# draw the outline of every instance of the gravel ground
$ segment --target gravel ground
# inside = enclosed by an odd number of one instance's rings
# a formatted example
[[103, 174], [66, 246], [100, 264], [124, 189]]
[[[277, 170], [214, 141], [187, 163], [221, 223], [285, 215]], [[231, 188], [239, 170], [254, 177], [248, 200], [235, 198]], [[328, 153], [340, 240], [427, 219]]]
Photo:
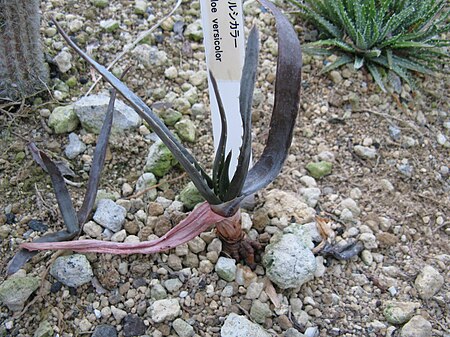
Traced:
[[[137, 255], [125, 257], [98, 254], [40, 253], [16, 274], [28, 283], [20, 289], [18, 299], [12, 300], [3, 297], [0, 309], [0, 336], [140, 336], [238, 336], [235, 331], [248, 331], [247, 336], [450, 336], [449, 238], [450, 232], [450, 141], [449, 76], [421, 77], [416, 91], [404, 86], [400, 92], [382, 93], [372, 82], [369, 73], [343, 68], [327, 76], [317, 74], [327, 59], [304, 55], [301, 108], [289, 157], [279, 178], [256, 197], [254, 209], [244, 212], [243, 219], [248, 235], [266, 247], [292, 222], [308, 222], [295, 213], [290, 203], [271, 204], [274, 195], [289, 195], [294, 201], [314, 208], [317, 223], [327, 230], [326, 236], [340, 247], [354, 239], [363, 243], [365, 250], [347, 261], [320, 254], [320, 239], [315, 242], [317, 268], [312, 279], [297, 288], [283, 289], [270, 281], [262, 262], [254, 271], [221, 255], [221, 244], [213, 230], [169, 252], [149, 256]], [[34, 102], [13, 113], [1, 115], [0, 148], [0, 232], [1, 252], [0, 299], [3, 287], [15, 287], [7, 282], [4, 268], [22, 241], [62, 228], [50, 182], [33, 161], [25, 145], [31, 140], [54, 157], [67, 161], [75, 173], [74, 181], [85, 183], [92, 159], [95, 136], [81, 126], [74, 130], [86, 147], [83, 153], [69, 160], [64, 153], [69, 135], [49, 133], [48, 118], [55, 107], [66, 105], [79, 99], [92, 84], [94, 75], [64, 43], [48, 20], [52, 14], [71, 35], [101, 63], [108, 64], [143, 31], [148, 29], [174, 6], [174, 1], [149, 2], [143, 14], [136, 9], [140, 1], [47, 1], [42, 1], [43, 20], [42, 35], [50, 59], [54, 59], [52, 99]], [[196, 41], [196, 21], [199, 17], [199, 3], [184, 1], [176, 13], [149, 36], [147, 45], [156, 47], [153, 65], [141, 61], [146, 50], [138, 50], [124, 56], [112, 71], [118, 73], [130, 65], [133, 69], [126, 81], [148, 104], [161, 114], [170, 106], [196, 127], [196, 140], [185, 144], [207, 168], [213, 153], [202, 41]], [[189, 183], [179, 167], [174, 167], [158, 181], [157, 196], [134, 196], [136, 182], [142, 174], [153, 138], [145, 125], [112, 138], [101, 186], [125, 211], [123, 228], [111, 240], [130, 242], [160, 236], [185, 216], [187, 210], [179, 200], [180, 191]], [[266, 136], [275, 74], [276, 43], [272, 17], [249, 0], [246, 6], [247, 28], [253, 23], [260, 27], [262, 51], [253, 112], [255, 158], [261, 153]], [[314, 179], [306, 166], [321, 161], [332, 163], [332, 174]], [[103, 228], [92, 221], [84, 229], [82, 237], [101, 237]], [[294, 20], [301, 40], [315, 35], [311, 29]], [[71, 186], [75, 207], [81, 206], [84, 188]], [[182, 34], [182, 27], [193, 31], [192, 35]], [[100, 83], [94, 93], [107, 89]], [[260, 324], [260, 330], [249, 322]], [[68, 69], [61, 72], [64, 63]]]

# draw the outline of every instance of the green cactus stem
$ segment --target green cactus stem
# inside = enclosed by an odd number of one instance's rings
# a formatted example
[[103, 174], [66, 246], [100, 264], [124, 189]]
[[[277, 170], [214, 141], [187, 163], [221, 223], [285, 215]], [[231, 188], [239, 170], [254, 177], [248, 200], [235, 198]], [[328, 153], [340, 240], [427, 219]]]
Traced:
[[44, 56], [41, 45], [39, 29], [40, 29], [39, 0], [0, 0], [0, 99], [16, 100], [20, 98], [32, 95], [41, 90], [44, 89], [49, 77], [48, 67], [44, 61]]

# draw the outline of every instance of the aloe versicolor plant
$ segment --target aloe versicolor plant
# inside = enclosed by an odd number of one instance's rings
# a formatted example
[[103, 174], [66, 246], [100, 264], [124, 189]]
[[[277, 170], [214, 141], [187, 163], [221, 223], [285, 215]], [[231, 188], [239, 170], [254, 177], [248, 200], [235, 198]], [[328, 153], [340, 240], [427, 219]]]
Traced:
[[[101, 173], [103, 169], [106, 155], [106, 151], [113, 120], [113, 115], [116, 92], [114, 88], [111, 93], [110, 100], [102, 127], [100, 131], [95, 149], [84, 199], [81, 207], [77, 213], [74, 207], [61, 170], [56, 163], [49, 158], [45, 152], [39, 150], [34, 143], [30, 143], [28, 146], [34, 160], [40, 167], [50, 175], [51, 180], [63, 221], [66, 226], [66, 230], [59, 231], [54, 233], [48, 234], [33, 241], [33, 244], [49, 242], [57, 242], [71, 240], [79, 234], [81, 226], [85, 223], [89, 216], [94, 205], [100, 180]], [[20, 268], [37, 253], [26, 249], [21, 249], [13, 258], [9, 263], [7, 269], [8, 274], [14, 273]]]
[[192, 211], [189, 216], [160, 238], [152, 241], [136, 243], [117, 243], [94, 240], [80, 240], [73, 242], [45, 243], [26, 243], [21, 246], [29, 250], [44, 249], [69, 249], [81, 252], [99, 252], [119, 254], [154, 253], [169, 249], [188, 241], [215, 224], [217, 232], [225, 244], [225, 248], [231, 256], [239, 260], [243, 257], [250, 264], [254, 262], [252, 243], [245, 240], [240, 224], [240, 205], [244, 198], [266, 186], [276, 178], [282, 167], [292, 140], [294, 126], [299, 107], [301, 74], [301, 48], [296, 34], [290, 23], [274, 5], [266, 0], [259, 1], [275, 15], [278, 37], [278, 54], [274, 104], [267, 143], [261, 157], [249, 171], [251, 148], [251, 108], [259, 51], [258, 32], [255, 27], [250, 32], [247, 45], [240, 92], [240, 108], [243, 127], [243, 137], [236, 170], [232, 177], [228, 176], [231, 153], [225, 153], [225, 147], [227, 134], [224, 110], [213, 74], [210, 74], [218, 102], [222, 123], [221, 137], [214, 161], [212, 176], [208, 175], [200, 165], [142, 100], [103, 67], [76, 46], [57, 24], [59, 31], [75, 51], [96, 69], [118, 92], [122, 94], [139, 115], [145, 120], [170, 150], [186, 171], [206, 202]]
[[365, 66], [381, 89], [386, 92], [382, 74], [386, 70], [394, 73], [404, 81], [411, 85], [412, 81], [411, 72], [417, 72], [431, 75], [438, 71], [445, 71], [441, 66], [446, 64], [450, 58], [450, 54], [443, 48], [449, 46], [449, 39], [442, 36], [450, 31], [450, 25], [447, 21], [450, 13], [446, 0], [363, 0], [359, 1], [347, 0], [306, 0], [302, 2], [295, 0], [287, 0], [299, 9], [299, 15], [313, 24], [320, 32], [319, 40], [304, 45], [304, 52], [308, 53], [329, 55], [334, 54], [340, 55], [337, 59], [323, 68], [322, 73], [327, 72], [349, 63], [353, 63], [355, 70]]

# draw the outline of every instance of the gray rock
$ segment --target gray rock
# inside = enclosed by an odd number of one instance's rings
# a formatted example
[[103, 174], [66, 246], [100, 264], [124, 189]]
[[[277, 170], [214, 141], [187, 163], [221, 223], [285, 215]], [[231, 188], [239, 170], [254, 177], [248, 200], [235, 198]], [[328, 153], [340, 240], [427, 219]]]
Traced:
[[297, 330], [294, 328], [290, 328], [285, 331], [284, 337], [305, 337], [305, 335], [301, 333]]
[[248, 286], [246, 296], [245, 294], [245, 298], [250, 299], [257, 299], [260, 295], [264, 287], [264, 283], [254, 282]]
[[35, 290], [39, 288], [40, 284], [40, 278], [28, 276], [24, 277], [12, 277], [4, 281], [0, 286], [0, 302], [7, 306], [9, 310], [14, 311], [19, 311], [23, 309], [25, 303], [28, 298]]
[[160, 300], [168, 298], [167, 297], [167, 293], [165, 288], [159, 283], [158, 283], [154, 285], [153, 286], [151, 289], [151, 297], [156, 300]]
[[377, 154], [377, 150], [373, 148], [368, 147], [359, 145], [355, 145], [354, 148], [355, 153], [360, 157], [366, 159], [372, 159], [376, 158]]
[[40, 323], [38, 327], [35, 331], [33, 337], [52, 337], [54, 333], [54, 331], [50, 323], [46, 320], [45, 320], [41, 322]]
[[101, 236], [103, 229], [100, 225], [96, 224], [94, 221], [90, 221], [86, 223], [85, 223], [83, 227], [83, 232], [90, 236], [92, 238], [97, 238], [97, 239], [101, 238]]
[[74, 110], [74, 105], [68, 105], [67, 106], [63, 106], [55, 108], [52, 112], [49, 117], [48, 123], [49, 127], [53, 129], [55, 133], [59, 134], [71, 132], [75, 130], [78, 126], [79, 120]]
[[64, 50], [63, 50], [54, 57], [54, 60], [57, 65], [59, 69], [62, 73], [66, 73], [68, 71], [72, 68], [71, 59], [72, 61], [72, 55], [68, 52]]
[[271, 335], [263, 329], [260, 325], [253, 323], [243, 316], [240, 316], [234, 313], [230, 313], [226, 319], [221, 329], [221, 337], [270, 337]]
[[135, 59], [145, 67], [150, 69], [163, 66], [167, 63], [168, 59], [166, 52], [161, 50], [154, 46], [150, 46], [146, 44], [141, 44], [136, 46], [132, 52]]
[[196, 136], [196, 127], [194, 123], [190, 120], [188, 119], [184, 119], [177, 122], [174, 126], [176, 130], [179, 137], [183, 140], [191, 143], [195, 142]]
[[315, 207], [317, 204], [321, 194], [321, 192], [319, 188], [311, 187], [313, 188], [302, 188], [300, 191], [304, 199], [306, 204], [311, 207]]
[[378, 244], [375, 235], [371, 233], [362, 233], [359, 238], [359, 240], [363, 242], [365, 249], [369, 250], [374, 249], [378, 247]]
[[195, 335], [195, 332], [193, 327], [188, 323], [182, 319], [178, 318], [172, 323], [173, 330], [174, 329], [175, 330], [179, 337], [191, 337]]
[[67, 286], [76, 288], [91, 281], [93, 277], [93, 272], [91, 266], [89, 262], [85, 256], [80, 254], [75, 254], [68, 256], [62, 256], [56, 259], [52, 266], [50, 270], [50, 274], [56, 279], [63, 284]]
[[383, 313], [386, 319], [389, 323], [396, 324], [402, 324], [406, 322], [412, 318], [416, 310], [420, 307], [420, 303], [410, 302], [397, 302], [393, 301], [387, 303]]
[[250, 315], [252, 319], [256, 322], [261, 324], [264, 323], [266, 318], [271, 316], [272, 312], [270, 308], [268, 303], [264, 303], [258, 300], [254, 300], [251, 307], [250, 311]]
[[421, 316], [417, 314], [417, 316], [412, 317], [410, 321], [404, 325], [400, 333], [400, 337], [428, 337], [432, 336], [432, 327], [431, 323]]
[[312, 279], [317, 267], [314, 255], [304, 242], [300, 241], [297, 235], [289, 233], [282, 235], [266, 247], [263, 262], [265, 266], [268, 277], [282, 289], [293, 288], [299, 287], [306, 282]]
[[220, 257], [217, 262], [216, 267], [215, 265], [215, 270], [219, 277], [225, 280], [226, 281], [230, 282], [234, 280], [236, 275], [236, 260], [228, 258], [222, 257]]
[[95, 329], [92, 335], [92, 337], [117, 337], [117, 332], [116, 328], [110, 325], [104, 324], [100, 325], [98, 325]]
[[436, 269], [431, 266], [427, 265], [422, 269], [420, 273], [417, 277], [415, 281], [415, 287], [418, 292], [420, 297], [425, 300], [432, 297], [440, 290], [444, 283], [444, 278]]
[[111, 306], [111, 312], [116, 321], [119, 323], [127, 316], [127, 312], [114, 306]]
[[389, 134], [392, 139], [396, 141], [398, 141], [400, 139], [401, 135], [401, 131], [398, 127], [391, 125], [390, 124], [388, 131], [389, 129]]
[[103, 199], [98, 202], [97, 209], [93, 217], [94, 221], [113, 232], [117, 232], [121, 230], [123, 225], [125, 221], [126, 213], [127, 213], [125, 208], [117, 204], [113, 201], [109, 199]]
[[399, 164], [398, 163], [397, 168], [400, 172], [401, 173], [406, 176], [406, 177], [411, 178], [413, 173], [413, 167], [411, 165], [407, 164]]
[[167, 290], [172, 293], [177, 291], [182, 287], [183, 283], [177, 278], [172, 278], [174, 279], [169, 279], [165, 281], [164, 280], [164, 285]]
[[69, 143], [66, 147], [65, 150], [65, 154], [67, 158], [72, 159], [76, 157], [80, 154], [84, 152], [86, 150], [86, 146], [75, 133], [70, 133], [68, 137], [69, 139]]
[[192, 182], [189, 182], [186, 186], [180, 193], [179, 198], [182, 203], [183, 203], [187, 210], [191, 210], [198, 204], [204, 201], [204, 199], [195, 186]]
[[438, 133], [437, 138], [437, 142], [439, 145], [443, 145], [447, 142], [447, 138], [444, 134], [440, 133]]
[[[90, 132], [99, 133], [105, 117], [110, 98], [106, 95], [101, 94], [99, 95], [91, 95], [80, 99], [74, 103], [74, 110], [80, 121], [84, 129]], [[133, 109], [117, 98], [114, 107], [112, 133], [119, 134], [126, 130], [137, 129], [141, 123], [141, 119]]]
[[151, 307], [151, 317], [154, 322], [159, 323], [163, 322], [166, 320], [173, 320], [180, 315], [180, 311], [181, 312], [179, 303], [177, 299], [163, 299], [154, 302]]
[[188, 242], [188, 246], [191, 252], [195, 254], [199, 253], [204, 251], [206, 247], [206, 244], [204, 240], [197, 236]]
[[144, 335], [146, 330], [146, 327], [143, 321], [139, 316], [130, 314], [126, 316], [123, 320], [123, 336], [126, 337], [131, 337]]
[[316, 187], [317, 187], [317, 183], [315, 179], [313, 177], [307, 176], [302, 176], [300, 179], [300, 181], [304, 186], [309, 188]]
[[[318, 230], [315, 222], [304, 224], [300, 224], [294, 223], [284, 229], [283, 234], [294, 234], [299, 242], [309, 249], [313, 249], [314, 245], [313, 240], [318, 242], [323, 241]], [[272, 242], [273, 243], [277, 242], [281, 237], [275, 237]]]
[[156, 175], [154, 176], [160, 177], [164, 176], [177, 162], [173, 155], [160, 139], [151, 145], [144, 170], [152, 173]]
[[403, 147], [407, 148], [411, 148], [417, 145], [417, 141], [412, 137], [408, 136], [403, 136], [402, 145]]
[[342, 200], [340, 204], [340, 207], [343, 209], [349, 209], [356, 218], [360, 213], [360, 209], [357, 204], [354, 200], [350, 198], [345, 198], [347, 199]]
[[202, 27], [201, 20], [197, 20], [187, 26], [184, 32], [184, 35], [188, 38], [197, 42], [201, 41], [203, 38], [203, 32]]
[[[157, 180], [154, 174], [152, 173], [148, 172], [143, 174], [138, 178], [136, 185], [136, 192], [139, 192], [149, 188], [157, 184]], [[152, 201], [156, 199], [157, 197], [157, 192], [156, 188], [152, 188], [147, 191], [143, 196], [144, 201]]]

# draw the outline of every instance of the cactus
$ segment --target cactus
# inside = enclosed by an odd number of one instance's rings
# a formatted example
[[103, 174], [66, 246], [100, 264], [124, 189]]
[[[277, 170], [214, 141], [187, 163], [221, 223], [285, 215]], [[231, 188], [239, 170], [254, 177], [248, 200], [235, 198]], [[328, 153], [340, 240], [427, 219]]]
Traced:
[[39, 4], [40, 0], [0, 0], [0, 99], [6, 99], [15, 100], [22, 97], [30, 96], [43, 89], [49, 77], [48, 67], [44, 61], [44, 55], [42, 49], [39, 30], [40, 26]]

